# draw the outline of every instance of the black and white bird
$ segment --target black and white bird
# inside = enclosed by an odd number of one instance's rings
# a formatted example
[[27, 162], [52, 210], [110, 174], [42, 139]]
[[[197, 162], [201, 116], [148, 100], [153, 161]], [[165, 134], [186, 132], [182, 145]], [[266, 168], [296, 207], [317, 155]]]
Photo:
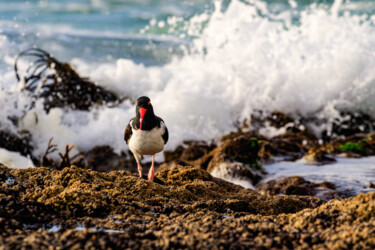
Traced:
[[145, 96], [137, 98], [136, 105], [136, 116], [130, 120], [125, 130], [124, 139], [129, 146], [130, 150], [133, 154], [137, 162], [139, 175], [142, 177], [142, 166], [140, 165], [140, 161], [143, 155], [152, 155], [152, 164], [148, 174], [148, 179], [153, 181], [154, 177], [154, 162], [155, 154], [162, 151], [168, 140], [168, 130], [161, 118], [156, 116], [154, 113], [153, 107], [149, 98]]

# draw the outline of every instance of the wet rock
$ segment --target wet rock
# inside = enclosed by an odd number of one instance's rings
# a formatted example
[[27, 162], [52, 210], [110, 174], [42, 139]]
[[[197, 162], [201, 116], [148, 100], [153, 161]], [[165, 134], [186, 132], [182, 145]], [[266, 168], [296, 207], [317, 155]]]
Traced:
[[197, 166], [220, 178], [231, 179], [238, 179], [250, 185], [255, 185], [261, 179], [261, 175], [255, 170], [262, 170], [262, 168], [258, 161], [259, 142], [257, 138], [253, 137], [251, 133], [233, 133], [223, 136], [222, 140], [218, 146], [215, 146], [212, 142], [209, 146], [207, 143], [199, 141], [194, 141], [184, 142], [187, 146], [179, 146], [174, 152], [165, 152], [165, 156], [167, 160], [177, 162], [182, 165], [192, 165]]
[[254, 185], [258, 183], [261, 178], [261, 172], [263, 169], [258, 160], [258, 152], [260, 147], [257, 138], [252, 137], [248, 134], [244, 134], [230, 139], [225, 139], [213, 150], [194, 163], [208, 170], [207, 171], [217, 177], [229, 180], [237, 180]]
[[87, 163], [87, 167], [94, 170], [102, 172], [108, 172], [116, 170], [123, 170], [128, 171], [137, 172], [137, 165], [131, 153], [127, 151], [127, 154], [123, 153], [119, 155], [114, 152], [112, 147], [104, 145], [105, 146], [97, 146], [92, 149], [84, 154]]
[[172, 161], [177, 162], [182, 165], [192, 165], [201, 167], [217, 177], [233, 181], [239, 184], [249, 187], [258, 183], [264, 173], [261, 171], [256, 171], [262, 169], [259, 162], [267, 164], [281, 159], [294, 161], [300, 159], [308, 164], [324, 165], [335, 162], [335, 155], [350, 157], [362, 157], [364, 152], [368, 155], [375, 155], [375, 140], [373, 134], [356, 134], [346, 137], [333, 139], [329, 142], [325, 143], [317, 138], [301, 123], [297, 122], [291, 127], [291, 118], [275, 112], [272, 124], [280, 129], [284, 126], [288, 126], [284, 133], [278, 135], [271, 138], [266, 138], [254, 132], [250, 131], [244, 132], [240, 130], [225, 135], [218, 146], [209, 145], [202, 142], [189, 142], [188, 147], [184, 146], [180, 146], [173, 152], [167, 152], [165, 155], [168, 161]]
[[272, 126], [277, 128], [281, 128], [286, 126], [288, 124], [293, 124], [295, 123], [295, 119], [292, 118], [284, 113], [278, 111], [274, 111], [271, 115], [266, 118], [266, 119], [270, 124]]
[[260, 141], [261, 148], [259, 154], [261, 161], [267, 163], [271, 161], [273, 157], [280, 157], [286, 160], [292, 160], [292, 161], [300, 159], [308, 150], [318, 145], [318, 139], [306, 130], [303, 131], [288, 131], [280, 135], [275, 136], [269, 139], [263, 140]]
[[183, 146], [179, 145], [175, 150], [171, 151], [164, 151], [164, 157], [166, 162], [179, 161], [182, 154], [185, 149]]
[[296, 119], [278, 111], [271, 112], [273, 113], [259, 112], [253, 112], [251, 122], [253, 134], [263, 134], [270, 137], [259, 136], [255, 136], [259, 138], [260, 148], [259, 155], [261, 163], [269, 163], [273, 162], [275, 158], [282, 158], [286, 160], [295, 160], [299, 159], [311, 148], [318, 145], [318, 140], [316, 136], [308, 130], [308, 127], [303, 123], [307, 123], [302, 119]]
[[343, 138], [339, 138], [332, 140], [328, 143], [321, 145], [320, 149], [328, 154], [335, 155], [339, 155], [343, 157], [357, 158], [371, 155], [375, 155], [375, 141], [372, 134], [366, 134], [360, 133], [354, 135]]
[[337, 138], [342, 137], [348, 137], [357, 134], [365, 133], [369, 133], [373, 132], [373, 128], [375, 127], [375, 121], [367, 114], [359, 112], [348, 112], [342, 111], [344, 112], [340, 112], [340, 116], [332, 121], [330, 121], [331, 125], [329, 130], [323, 131], [322, 138], [326, 141]]
[[[251, 187], [259, 183], [259, 182], [262, 178], [262, 175], [258, 172], [260, 171], [255, 171], [246, 165], [242, 163], [236, 162], [230, 163], [226, 163], [224, 162], [214, 168], [211, 173], [213, 176], [224, 179], [229, 181], [229, 180], [234, 183], [241, 184], [246, 187], [246, 186]], [[245, 184], [248, 183], [252, 185], [250, 186]]]
[[320, 148], [312, 148], [303, 156], [301, 160], [309, 164], [320, 165], [328, 164], [332, 163], [336, 161], [334, 157], [328, 154], [324, 149]]
[[[323, 162], [331, 160], [325, 159], [328, 154], [336, 155], [338, 154], [348, 157], [361, 157], [365, 155], [375, 155], [375, 141], [372, 135], [375, 122], [369, 115], [362, 113], [341, 112], [339, 118], [331, 121], [321, 121], [316, 118], [294, 118], [283, 113], [276, 111], [270, 113], [259, 111], [253, 113], [251, 122], [253, 134], [259, 133], [267, 128], [277, 135], [270, 138], [260, 139], [261, 148], [259, 154], [261, 162], [266, 163], [272, 162], [275, 156], [288, 160], [297, 160], [304, 156], [309, 150], [313, 150], [319, 148], [327, 154], [323, 155]], [[318, 138], [310, 131], [308, 124], [315, 123], [318, 125], [322, 123], [330, 123], [329, 130], [324, 131]], [[317, 157], [313, 156], [313, 161], [319, 162], [319, 153]]]
[[209, 144], [204, 141], [183, 141], [183, 146], [179, 146], [173, 151], [164, 151], [165, 161], [167, 162], [176, 161], [191, 162], [198, 159], [202, 157], [209, 152], [214, 149], [216, 145], [212, 143], [210, 144]]
[[[34, 98], [44, 98], [44, 107], [47, 112], [52, 108], [57, 107], [67, 107], [72, 109], [87, 110], [95, 104], [100, 105], [111, 103], [120, 102], [119, 97], [110, 91], [96, 85], [87, 78], [80, 77], [78, 73], [67, 63], [60, 62], [45, 51], [37, 48], [30, 48], [20, 53], [15, 60], [15, 69], [17, 80], [23, 84], [23, 90], [28, 91]], [[35, 59], [30, 64], [26, 71], [20, 74], [18, 67], [18, 62], [19, 58], [31, 58]], [[20, 75], [23, 75], [22, 82]]]
[[218, 147], [217, 147], [208, 154], [205, 155], [204, 158], [209, 158], [210, 160], [207, 166], [207, 171], [210, 172], [216, 167], [222, 163], [229, 162], [238, 162], [247, 165], [251, 168], [257, 169], [261, 169], [261, 166], [258, 162], [258, 156], [259, 146], [258, 139], [250, 136], [244, 133], [243, 135], [230, 139], [222, 141]]
[[280, 157], [285, 160], [289, 160], [293, 161], [301, 159], [307, 163], [312, 164], [322, 165], [331, 163], [335, 161], [335, 156], [339, 155], [342, 157], [347, 157], [354, 158], [372, 155], [375, 155], [375, 141], [372, 134], [365, 134], [361, 133], [352, 135], [347, 137], [332, 139], [330, 142], [324, 143], [316, 138], [303, 134], [291, 132], [286, 133], [269, 139], [264, 139], [260, 141], [261, 148], [259, 154], [261, 162], [266, 163], [272, 162], [273, 157]]
[[31, 143], [31, 138], [30, 134], [26, 132], [22, 132], [18, 135], [6, 130], [2, 130], [1, 132], [0, 130], [0, 147], [6, 149], [10, 151], [18, 152], [22, 155], [27, 156], [27, 155], [31, 155], [33, 148], [33, 147]]
[[280, 180], [271, 180], [267, 182], [261, 184], [255, 189], [263, 194], [274, 195], [282, 194], [287, 195], [301, 195], [314, 196], [326, 200], [343, 197], [347, 197], [347, 195], [343, 193], [336, 191], [336, 186], [332, 183], [326, 181], [321, 183], [313, 183], [304, 179], [304, 178], [297, 176], [293, 176]]
[[202, 141], [186, 141], [183, 143], [189, 146], [183, 151], [181, 155], [180, 160], [189, 162], [192, 161], [196, 160], [202, 157], [207, 153], [214, 149], [217, 146], [214, 143], [208, 144], [206, 142]]
[[272, 138], [271, 140], [263, 142], [261, 145], [262, 145], [260, 152], [261, 158], [263, 162], [267, 162], [271, 157], [281, 157], [286, 160], [289, 160], [293, 161], [298, 159], [302, 156], [304, 151], [302, 151], [300, 144], [295, 143], [291, 142], [287, 139], [283, 139], [279, 138], [275, 137], [277, 138]]
[[268, 127], [273, 127], [277, 129], [283, 128], [284, 127], [290, 124], [293, 128], [295, 123], [297, 125], [297, 121], [293, 118], [284, 113], [280, 112], [276, 110], [270, 113], [271, 112], [266, 112], [260, 110], [253, 112], [251, 115], [251, 126], [255, 132], [258, 132], [261, 128]]

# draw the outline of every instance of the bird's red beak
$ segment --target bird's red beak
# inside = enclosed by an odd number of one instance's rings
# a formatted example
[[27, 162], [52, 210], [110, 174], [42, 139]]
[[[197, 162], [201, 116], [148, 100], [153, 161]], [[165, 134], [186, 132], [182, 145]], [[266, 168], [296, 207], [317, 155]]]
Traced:
[[147, 110], [148, 109], [142, 108], [139, 109], [140, 115], [140, 130], [142, 130], [142, 125], [144, 116]]

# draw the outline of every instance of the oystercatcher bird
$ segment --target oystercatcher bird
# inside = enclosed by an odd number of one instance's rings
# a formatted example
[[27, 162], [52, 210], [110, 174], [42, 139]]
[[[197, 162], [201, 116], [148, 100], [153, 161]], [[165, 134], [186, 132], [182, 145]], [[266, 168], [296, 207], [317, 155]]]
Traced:
[[124, 139], [129, 146], [130, 150], [133, 154], [137, 162], [139, 175], [142, 177], [142, 166], [140, 165], [140, 161], [143, 155], [152, 155], [152, 164], [148, 174], [148, 179], [153, 181], [154, 177], [154, 162], [155, 154], [163, 150], [164, 146], [168, 140], [168, 130], [162, 119], [154, 114], [153, 107], [149, 98], [145, 96], [137, 98], [136, 105], [136, 116], [130, 120], [125, 130]]

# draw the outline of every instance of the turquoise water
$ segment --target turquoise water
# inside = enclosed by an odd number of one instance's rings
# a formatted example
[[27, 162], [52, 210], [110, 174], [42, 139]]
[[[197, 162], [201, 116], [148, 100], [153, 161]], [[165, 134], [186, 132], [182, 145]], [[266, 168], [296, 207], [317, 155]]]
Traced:
[[198, 13], [213, 11], [213, 5], [211, 1], [115, 1], [100, 0], [94, 1], [83, 0], [77, 1], [73, 0], [39, 1], [12, 1], [2, 0], [0, 4], [0, 28], [11, 44], [13, 53], [31, 46], [41, 47], [52, 52], [65, 60], [69, 60], [79, 52], [81, 57], [98, 61], [112, 61], [119, 58], [130, 58], [135, 61], [146, 64], [155, 64], [164, 63], [171, 58], [171, 53], [181, 55], [178, 45], [189, 43], [189, 39], [180, 39], [177, 33], [183, 33], [183, 31], [173, 32], [168, 31], [168, 27], [160, 28], [156, 25], [143, 33], [144, 28], [150, 26], [150, 21], [166, 22], [169, 17], [178, 17], [185, 21]]
[[[139, 1], [91, 0], [42, 0], [38, 1], [10, 0], [2, 0], [0, 4], [0, 28], [2, 32], [8, 39], [9, 46], [2, 53], [6, 55], [13, 55], [26, 48], [34, 46], [46, 49], [64, 60], [69, 60], [77, 56], [87, 60], [94, 60], [98, 62], [108, 61], [112, 62], [120, 58], [127, 58], [146, 65], [156, 65], [168, 62], [175, 56], [182, 56], [193, 39], [200, 36], [214, 10], [214, 0], [165, 0], [161, 1], [143, 0]], [[322, 9], [330, 9], [334, 1], [308, 1], [304, 0], [292, 1], [281, 0], [275, 1], [240, 1], [248, 5], [258, 5], [259, 14], [262, 15], [262, 5], [267, 4], [268, 11], [274, 15], [285, 13], [290, 13], [294, 24], [298, 25], [301, 11], [317, 6]], [[339, 14], [348, 13], [352, 15], [372, 15], [375, 10], [374, 1], [348, 1]], [[188, 31], [192, 25], [192, 18], [204, 14], [208, 16], [194, 24], [194, 32]], [[223, 11], [230, 5], [231, 1], [224, 1], [221, 7]], [[284, 22], [276, 17], [267, 14], [266, 17], [277, 22]]]

